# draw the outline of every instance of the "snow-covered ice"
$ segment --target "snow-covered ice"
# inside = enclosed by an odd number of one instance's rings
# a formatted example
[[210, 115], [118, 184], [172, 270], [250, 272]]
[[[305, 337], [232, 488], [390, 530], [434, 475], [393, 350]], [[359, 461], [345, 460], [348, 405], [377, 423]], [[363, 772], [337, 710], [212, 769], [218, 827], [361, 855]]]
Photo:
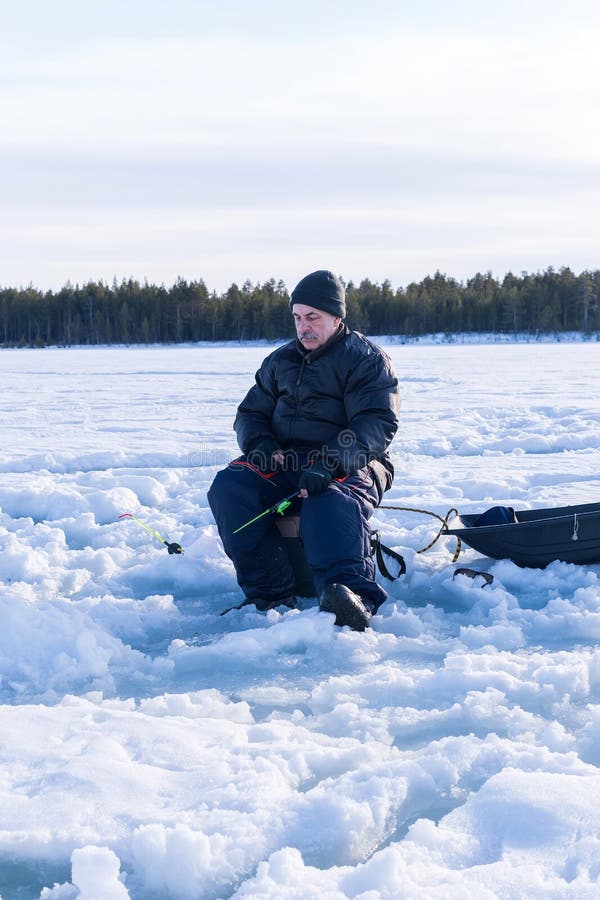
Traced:
[[[373, 519], [384, 541], [404, 554], [408, 574], [389, 587], [389, 599], [365, 635], [338, 628], [308, 600], [296, 611], [218, 613], [241, 599], [231, 564], [222, 551], [205, 495], [216, 471], [237, 452], [232, 429], [233, 413], [269, 347], [186, 347], [1, 350], [0, 354], [0, 611], [0, 893], [5, 900], [281, 898], [596, 898], [600, 890], [600, 567], [554, 563], [542, 572], [485, 560], [466, 547], [457, 565], [483, 566], [495, 576], [492, 586], [454, 574], [455, 538], [446, 537], [422, 554], [440, 524], [420, 514], [381, 509]], [[397, 479], [384, 502], [445, 513], [453, 506], [465, 514], [501, 503], [519, 508], [600, 501], [600, 353], [596, 343], [388, 345], [402, 384], [401, 426], [392, 447]], [[132, 519], [118, 519], [128, 511], [186, 552], [176, 557]]]

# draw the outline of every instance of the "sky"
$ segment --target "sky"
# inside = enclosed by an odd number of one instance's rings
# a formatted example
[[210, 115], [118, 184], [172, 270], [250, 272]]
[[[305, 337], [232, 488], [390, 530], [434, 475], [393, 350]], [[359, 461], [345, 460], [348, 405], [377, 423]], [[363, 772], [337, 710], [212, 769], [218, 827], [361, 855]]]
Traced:
[[133, 278], [169, 285], [179, 277], [204, 280], [210, 289], [224, 291], [230, 284], [281, 278], [290, 289], [306, 272], [327, 267], [348, 281], [389, 279], [395, 288], [439, 271], [463, 281], [481, 270], [498, 275], [556, 267], [597, 268], [600, 225], [599, 8], [592, 0], [502, 2], [384, 0], [332, 2], [174, 0], [168, 4], [154, 0], [25, 0], [0, 4], [0, 287], [32, 284], [44, 290], [89, 280]]

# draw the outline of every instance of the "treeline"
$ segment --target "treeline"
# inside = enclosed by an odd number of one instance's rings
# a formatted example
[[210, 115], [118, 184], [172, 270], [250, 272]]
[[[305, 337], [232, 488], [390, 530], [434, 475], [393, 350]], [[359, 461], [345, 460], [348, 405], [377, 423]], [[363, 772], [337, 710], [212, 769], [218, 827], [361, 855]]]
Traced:
[[[161, 343], [233, 340], [237, 341], [286, 339], [293, 335], [287, 287], [273, 279], [259, 285], [233, 285], [223, 293], [210, 292], [203, 281], [178, 280], [169, 288], [129, 279], [118, 283], [89, 282], [81, 286], [65, 285], [61, 290], [43, 292], [32, 287], [22, 289], [0, 288], [0, 346], [24, 346]], [[500, 280], [488, 273], [476, 275], [463, 283], [438, 272], [404, 288], [393, 289], [388, 280], [380, 284], [365, 280], [347, 285], [348, 326], [368, 334], [418, 336], [431, 333], [521, 333], [600, 332], [600, 269], [574, 274], [569, 268], [549, 269], [535, 274], [507, 275]]]

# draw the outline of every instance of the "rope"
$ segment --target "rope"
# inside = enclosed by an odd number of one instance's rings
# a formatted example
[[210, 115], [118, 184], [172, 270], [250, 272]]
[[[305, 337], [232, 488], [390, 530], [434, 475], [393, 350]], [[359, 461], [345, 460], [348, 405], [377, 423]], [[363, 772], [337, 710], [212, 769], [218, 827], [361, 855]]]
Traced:
[[453, 575], [453, 580], [459, 575], [464, 575], [473, 579], [479, 576], [484, 580], [482, 587], [492, 584], [494, 580], [494, 576], [486, 572], [462, 567], [464, 568], [457, 568]]
[[[424, 553], [432, 547], [442, 535], [448, 526], [448, 521], [453, 517], [459, 515], [457, 508], [451, 508], [444, 517], [432, 511], [409, 507], [388, 505], [380, 505], [378, 509], [386, 509], [411, 512], [431, 516], [439, 520], [443, 524], [431, 542], [424, 547], [416, 551], [418, 553]], [[461, 538], [457, 536], [457, 546], [453, 557], [452, 562], [456, 562], [460, 554], [462, 547]]]
[[[375, 555], [377, 564], [382, 575], [392, 582], [402, 575], [406, 574], [406, 565], [403, 557], [395, 551], [382, 544], [380, 537], [379, 531], [371, 531], [371, 556]], [[398, 563], [399, 567], [397, 575], [392, 575], [386, 565], [382, 554], [387, 555]]]

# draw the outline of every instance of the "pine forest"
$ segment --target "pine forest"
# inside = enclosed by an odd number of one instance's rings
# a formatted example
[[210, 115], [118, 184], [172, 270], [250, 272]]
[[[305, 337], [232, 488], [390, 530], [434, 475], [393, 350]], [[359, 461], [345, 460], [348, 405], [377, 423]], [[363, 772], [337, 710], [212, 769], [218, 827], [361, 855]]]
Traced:
[[[294, 336], [287, 286], [272, 279], [260, 284], [231, 285], [222, 295], [208, 289], [203, 280], [189, 281], [180, 278], [169, 288], [131, 279], [109, 285], [101, 281], [74, 286], [68, 283], [58, 291], [5, 287], [0, 289], [0, 347], [109, 344], [143, 344], [218, 341], [280, 340]], [[480, 272], [462, 283], [439, 272], [402, 288], [394, 289], [389, 281], [347, 283], [347, 324], [354, 329], [370, 335], [396, 335], [411, 338], [432, 334], [455, 335], [461, 333], [524, 334], [532, 336], [578, 332], [596, 339], [600, 333], [600, 269], [576, 274], [568, 268], [550, 269], [533, 274], [506, 275], [501, 279]]]

